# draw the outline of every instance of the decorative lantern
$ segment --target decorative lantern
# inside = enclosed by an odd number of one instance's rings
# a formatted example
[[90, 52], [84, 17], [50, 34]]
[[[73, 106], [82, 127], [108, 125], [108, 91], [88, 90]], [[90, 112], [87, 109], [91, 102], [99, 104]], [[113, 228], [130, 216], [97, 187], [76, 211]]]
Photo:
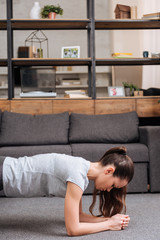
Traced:
[[44, 34], [42, 30], [36, 30], [30, 34], [26, 39], [25, 42], [25, 47], [29, 41], [30, 45], [31, 44], [29, 48], [29, 57], [32, 58], [43, 58], [44, 49], [42, 47], [42, 43], [45, 42], [46, 42], [47, 47], [46, 45], [47, 58], [49, 58], [48, 43], [48, 39], [45, 34]]

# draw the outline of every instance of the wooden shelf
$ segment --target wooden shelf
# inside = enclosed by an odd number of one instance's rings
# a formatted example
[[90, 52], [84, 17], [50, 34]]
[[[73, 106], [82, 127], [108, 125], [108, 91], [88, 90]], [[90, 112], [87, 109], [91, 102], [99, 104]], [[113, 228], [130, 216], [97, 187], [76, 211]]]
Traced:
[[[56, 89], [75, 89], [88, 88], [88, 85], [58, 85], [57, 84]], [[97, 85], [96, 88], [107, 88], [107, 86], [105, 85]]]
[[114, 58], [110, 58], [112, 59], [96, 59], [96, 66], [106, 66], [106, 65], [110, 66], [114, 66], [129, 65], [159, 65], [160, 63], [160, 58], [124, 58], [126, 59], [122, 58], [120, 59]]
[[[74, 74], [72, 75], [76, 74], [74, 75], [79, 74], [88, 74], [88, 72], [83, 71], [85, 72], [80, 71], [82, 72], [78, 71], [56, 71], [56, 75], [62, 75], [69, 74], [67, 75]], [[98, 70], [100, 69], [96, 70], [96, 74], [110, 74], [110, 72], [108, 71], [100, 71]]]
[[0, 67], [5, 67], [9, 64], [7, 64], [7, 59], [0, 59]]
[[88, 88], [88, 85], [56, 85], [56, 89], [75, 89]]
[[[54, 58], [56, 59], [48, 58], [39, 59], [33, 58], [13, 58], [12, 61], [14, 66], [87, 66], [91, 65], [91, 58], [84, 58], [72, 59], [68, 59]], [[106, 65], [110, 66], [131, 65], [159, 65], [160, 63], [160, 58], [129, 58], [123, 59], [125, 58], [120, 59], [116, 59], [112, 58], [108, 59], [103, 58], [100, 58], [96, 59], [96, 66], [106, 66]], [[3, 66], [7, 66], [7, 60], [0, 59], [0, 65]]]
[[47, 30], [59, 29], [64, 30], [69, 30], [78, 29], [86, 30], [88, 26], [88, 23], [90, 23], [90, 20], [88, 19], [58, 19], [54, 20], [46, 19], [11, 19], [12, 25], [13, 30], [32, 30], [36, 29]]
[[14, 66], [87, 66], [91, 65], [91, 58], [87, 58], [67, 59], [63, 59], [55, 58], [57, 59], [47, 58], [40, 59], [30, 58], [13, 58], [12, 61]]
[[117, 30], [119, 29], [120, 30], [138, 29], [160, 29], [160, 20], [148, 20], [138, 19], [134, 20], [124, 19], [119, 19], [111, 20], [105, 19], [107, 20], [95, 20], [95, 29], [98, 30]]
[[89, 74], [86, 72], [74, 71], [70, 70], [72, 71], [67, 70], [69, 71], [56, 71], [56, 75], [64, 75], [69, 74], [67, 75], [74, 74], [72, 75], [83, 74]]
[[0, 20], [0, 30], [7, 30], [7, 20], [1, 19]]

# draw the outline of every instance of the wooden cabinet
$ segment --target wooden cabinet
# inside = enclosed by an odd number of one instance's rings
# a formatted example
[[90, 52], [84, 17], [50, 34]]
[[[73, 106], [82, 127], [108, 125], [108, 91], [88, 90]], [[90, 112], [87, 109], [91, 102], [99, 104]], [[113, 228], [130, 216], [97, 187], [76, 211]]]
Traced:
[[59, 113], [67, 111], [67, 112], [72, 113], [70, 112], [85, 114], [94, 114], [94, 100], [90, 99], [86, 100], [77, 100], [68, 99], [64, 100], [53, 100], [53, 113]]
[[0, 110], [3, 111], [10, 111], [10, 101], [8, 100], [2, 100], [1, 98], [0, 103]]
[[102, 99], [100, 100], [96, 99], [95, 102], [95, 114], [109, 114], [122, 113], [134, 111], [136, 110], [135, 99], [125, 98], [120, 98], [116, 99], [105, 99], [107, 100]]
[[160, 97], [151, 97], [149, 98], [144, 98], [136, 99], [136, 110], [138, 114], [139, 117], [160, 117], [160, 105], [159, 100], [160, 102]]
[[26, 99], [18, 100], [20, 99], [8, 100], [0, 100], [0, 109], [3, 111], [7, 110], [13, 112], [31, 114], [42, 114], [61, 113], [66, 111], [70, 113], [76, 113], [96, 115], [99, 114], [115, 114], [129, 112], [133, 111], [137, 111], [138, 116], [143, 118], [148, 117], [160, 117], [160, 103], [157, 103], [160, 101], [160, 97], [127, 97], [125, 98], [119, 98], [95, 99], [97, 100], [91, 99], [34, 99]]
[[49, 99], [44, 100], [32, 99], [30, 100], [11, 100], [10, 103], [10, 108], [11, 112], [23, 113], [28, 114], [51, 114], [52, 112], [52, 100], [47, 100]]

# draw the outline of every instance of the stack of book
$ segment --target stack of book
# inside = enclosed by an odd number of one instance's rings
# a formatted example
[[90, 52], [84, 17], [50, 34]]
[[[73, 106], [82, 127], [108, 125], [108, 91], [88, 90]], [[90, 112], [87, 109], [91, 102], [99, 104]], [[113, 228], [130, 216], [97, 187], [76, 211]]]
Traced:
[[114, 58], [128, 58], [132, 57], [132, 53], [113, 53], [112, 56]]
[[63, 78], [62, 80], [62, 84], [63, 86], [74, 85], [80, 85], [81, 83], [79, 78]]
[[159, 20], [160, 18], [160, 12], [155, 13], [145, 14], [144, 14], [142, 18], [148, 20], [146, 19], [151, 20], [153, 19], [154, 20]]
[[160, 53], [151, 53], [151, 57], [154, 58], [160, 58]]
[[64, 97], [69, 98], [88, 98], [88, 96], [86, 94], [85, 90], [66, 90], [65, 93]]

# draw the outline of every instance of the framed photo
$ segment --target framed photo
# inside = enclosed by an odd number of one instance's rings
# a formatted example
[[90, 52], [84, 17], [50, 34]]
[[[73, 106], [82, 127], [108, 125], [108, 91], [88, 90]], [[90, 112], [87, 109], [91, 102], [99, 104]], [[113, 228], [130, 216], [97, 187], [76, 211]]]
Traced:
[[125, 96], [124, 87], [112, 86], [113, 87], [108, 87], [108, 93], [109, 97], [121, 97]]
[[80, 46], [69, 46], [67, 47], [62, 47], [61, 53], [61, 57], [64, 58], [80, 58]]

